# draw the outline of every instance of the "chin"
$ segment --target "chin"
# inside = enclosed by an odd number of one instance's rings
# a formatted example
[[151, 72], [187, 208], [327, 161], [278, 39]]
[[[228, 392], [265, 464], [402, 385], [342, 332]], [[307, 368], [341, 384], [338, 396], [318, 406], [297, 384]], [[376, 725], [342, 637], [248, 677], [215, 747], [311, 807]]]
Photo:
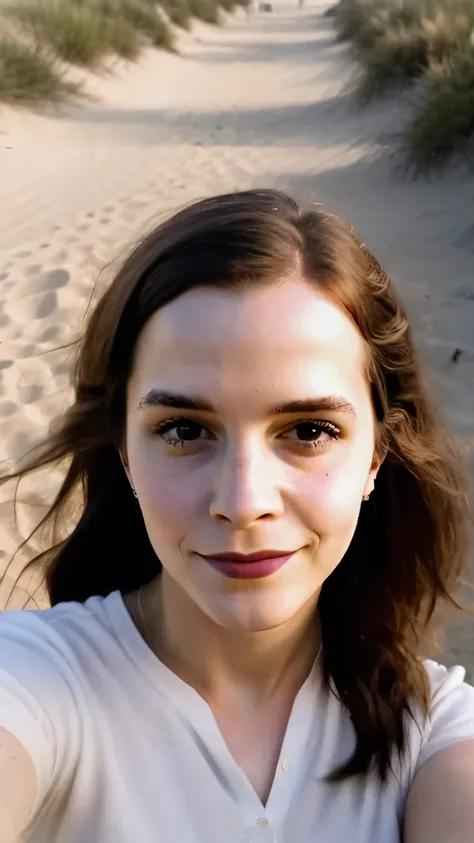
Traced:
[[300, 608], [300, 605], [290, 606], [285, 600], [279, 607], [274, 597], [272, 600], [256, 599], [238, 600], [224, 606], [214, 607], [209, 613], [215, 622], [220, 626], [231, 631], [240, 632], [260, 632], [277, 628], [291, 620]]

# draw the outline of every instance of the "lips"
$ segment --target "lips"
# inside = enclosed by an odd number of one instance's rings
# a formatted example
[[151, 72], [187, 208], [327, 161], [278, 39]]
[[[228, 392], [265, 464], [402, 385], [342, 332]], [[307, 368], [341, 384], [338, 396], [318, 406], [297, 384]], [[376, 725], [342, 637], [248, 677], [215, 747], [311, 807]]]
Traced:
[[226, 562], [253, 562], [286, 556], [294, 552], [293, 550], [264, 550], [250, 554], [242, 554], [233, 552], [215, 553], [210, 554], [210, 557], [219, 561]]
[[249, 555], [245, 555], [234, 553], [226, 553], [209, 556], [201, 556], [211, 567], [224, 575], [233, 579], [260, 579], [271, 575], [287, 564], [297, 551], [262, 551]]

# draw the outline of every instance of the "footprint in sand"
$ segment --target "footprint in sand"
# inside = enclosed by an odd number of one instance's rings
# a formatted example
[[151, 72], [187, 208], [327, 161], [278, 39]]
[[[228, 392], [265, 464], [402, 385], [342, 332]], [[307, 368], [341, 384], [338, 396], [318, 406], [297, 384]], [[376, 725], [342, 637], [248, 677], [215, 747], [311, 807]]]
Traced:
[[8, 400], [0, 401], [0, 418], [7, 418], [13, 415], [18, 409], [18, 404], [12, 401]]
[[69, 279], [69, 273], [65, 272], [67, 277], [65, 281], [62, 270], [60, 275], [56, 278], [56, 269], [50, 272], [38, 273], [33, 277], [31, 277], [16, 286], [16, 294], [18, 299], [25, 299], [31, 296], [35, 296], [42, 293], [47, 293], [57, 288], [65, 285]]
[[36, 345], [30, 343], [25, 345], [18, 346], [16, 350], [16, 357], [19, 359], [26, 359], [34, 357], [37, 353], [37, 349]]
[[37, 292], [48, 293], [56, 289], [66, 286], [69, 281], [71, 276], [69, 271], [63, 267], [59, 267], [43, 274], [39, 280], [35, 284], [35, 291]]
[[38, 343], [49, 342], [54, 341], [59, 339], [60, 331], [59, 326], [53, 325], [46, 329], [38, 338]]
[[29, 277], [37, 275], [42, 271], [42, 265], [40, 264], [35, 264], [26, 268], [24, 272], [24, 275]]
[[44, 391], [44, 386], [38, 383], [38, 377], [35, 371], [25, 373], [19, 377], [16, 385], [17, 387], [17, 396], [20, 404], [32, 404], [40, 400]]
[[38, 303], [35, 314], [35, 319], [44, 319], [52, 316], [57, 307], [57, 296], [55, 292], [47, 292]]
[[9, 302], [5, 305], [5, 313], [11, 318], [12, 322], [16, 324], [20, 323], [26, 327], [30, 323], [34, 321], [48, 318], [52, 316], [57, 307], [57, 296], [55, 290], [40, 294], [26, 293], [24, 298], [17, 298], [17, 301]]

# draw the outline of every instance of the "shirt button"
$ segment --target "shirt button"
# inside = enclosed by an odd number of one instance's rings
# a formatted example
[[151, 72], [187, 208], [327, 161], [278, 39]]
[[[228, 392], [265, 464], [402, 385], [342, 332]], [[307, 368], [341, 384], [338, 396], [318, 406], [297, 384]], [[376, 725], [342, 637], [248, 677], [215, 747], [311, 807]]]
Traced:
[[268, 826], [268, 820], [265, 818], [261, 818], [257, 819], [257, 826], [261, 828], [264, 828]]
[[281, 766], [282, 766], [282, 770], [285, 772], [288, 771], [289, 765], [287, 761], [284, 761]]

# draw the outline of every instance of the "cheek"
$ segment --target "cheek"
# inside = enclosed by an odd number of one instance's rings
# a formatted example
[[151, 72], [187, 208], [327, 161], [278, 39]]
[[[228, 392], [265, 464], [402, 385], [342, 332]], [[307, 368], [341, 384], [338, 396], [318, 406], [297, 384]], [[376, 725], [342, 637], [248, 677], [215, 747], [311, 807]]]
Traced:
[[342, 529], [344, 530], [357, 519], [360, 507], [366, 476], [350, 468], [346, 462], [342, 462], [337, 465], [328, 466], [323, 470], [314, 475], [309, 475], [301, 481], [299, 498], [306, 514], [306, 519], [314, 531], [321, 535], [335, 533]]
[[182, 532], [181, 526], [187, 524], [199, 506], [199, 491], [201, 486], [193, 476], [193, 472], [187, 472], [184, 478], [180, 469], [179, 460], [171, 460], [166, 464], [155, 459], [144, 449], [143, 453], [137, 452], [130, 454], [130, 466], [140, 500], [140, 504], [148, 531], [163, 534], [167, 533]]

